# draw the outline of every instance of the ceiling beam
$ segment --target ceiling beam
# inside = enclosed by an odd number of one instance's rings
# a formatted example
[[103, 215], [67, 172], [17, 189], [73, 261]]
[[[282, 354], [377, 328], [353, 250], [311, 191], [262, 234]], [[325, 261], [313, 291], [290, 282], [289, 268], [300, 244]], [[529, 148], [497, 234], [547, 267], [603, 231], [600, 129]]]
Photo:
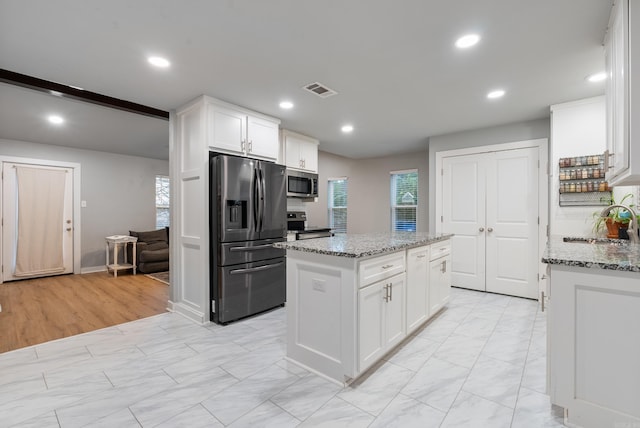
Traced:
[[128, 101], [115, 98], [89, 91], [58, 83], [49, 81], [3, 69], [0, 69], [0, 82], [11, 84], [32, 89], [55, 96], [77, 100], [138, 114], [165, 120], [169, 120], [169, 112]]

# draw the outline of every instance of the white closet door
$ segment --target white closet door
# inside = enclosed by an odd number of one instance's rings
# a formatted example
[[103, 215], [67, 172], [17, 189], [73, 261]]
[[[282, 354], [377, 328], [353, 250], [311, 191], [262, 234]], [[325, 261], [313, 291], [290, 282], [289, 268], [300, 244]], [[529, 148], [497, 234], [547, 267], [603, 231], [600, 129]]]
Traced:
[[538, 206], [539, 202], [538, 181], [538, 148], [526, 148], [496, 152], [487, 159], [486, 226], [486, 291], [536, 299], [538, 291], [537, 275], [538, 261]]
[[452, 240], [452, 264], [451, 269], [452, 285], [465, 288], [485, 291], [485, 202], [486, 198], [485, 169], [486, 154], [474, 154], [443, 158], [442, 183], [442, 233], [454, 233]]

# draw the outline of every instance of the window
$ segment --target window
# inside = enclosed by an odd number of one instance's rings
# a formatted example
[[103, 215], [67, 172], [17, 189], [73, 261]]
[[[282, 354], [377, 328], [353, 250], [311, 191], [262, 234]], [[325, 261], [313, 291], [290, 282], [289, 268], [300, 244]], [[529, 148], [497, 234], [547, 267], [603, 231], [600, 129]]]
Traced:
[[345, 178], [328, 179], [328, 209], [329, 225], [335, 232], [346, 233], [347, 225], [347, 179]]
[[170, 197], [170, 192], [169, 177], [165, 176], [156, 176], [156, 228], [168, 227], [170, 223], [169, 211]]
[[417, 208], [418, 202], [418, 174], [417, 170], [412, 170], [408, 171], [391, 172], [391, 231], [416, 231]]

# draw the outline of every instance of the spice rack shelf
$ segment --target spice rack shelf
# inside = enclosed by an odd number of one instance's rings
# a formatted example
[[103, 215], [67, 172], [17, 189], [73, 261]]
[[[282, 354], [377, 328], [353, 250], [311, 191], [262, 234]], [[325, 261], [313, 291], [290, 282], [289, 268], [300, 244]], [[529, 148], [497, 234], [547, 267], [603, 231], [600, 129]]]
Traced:
[[606, 206], [610, 204], [611, 198], [611, 191], [605, 178], [604, 155], [592, 155], [560, 158], [559, 163], [559, 206]]

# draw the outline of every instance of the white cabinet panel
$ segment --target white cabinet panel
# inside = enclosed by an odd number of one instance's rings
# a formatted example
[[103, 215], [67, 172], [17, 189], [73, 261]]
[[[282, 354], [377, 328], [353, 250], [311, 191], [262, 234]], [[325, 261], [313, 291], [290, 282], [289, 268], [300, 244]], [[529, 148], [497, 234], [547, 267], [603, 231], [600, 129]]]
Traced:
[[383, 354], [386, 345], [385, 338], [384, 311], [386, 303], [386, 284], [380, 283], [376, 283], [360, 290], [358, 299], [359, 305], [359, 368], [370, 366]]
[[403, 273], [368, 286], [359, 290], [358, 294], [359, 308], [359, 365], [358, 369], [360, 373], [365, 370], [406, 337], [405, 308], [405, 274]]
[[405, 307], [406, 301], [405, 297], [406, 285], [405, 281], [406, 275], [402, 273], [388, 282], [388, 298], [385, 307], [385, 350], [390, 350], [399, 343], [406, 337], [406, 312]]
[[437, 312], [442, 309], [449, 299], [451, 282], [451, 255], [435, 259], [430, 262], [429, 277], [429, 316], [433, 316]]
[[279, 122], [261, 117], [252, 115], [245, 110], [219, 105], [209, 102], [207, 106], [209, 137], [208, 145], [211, 150], [251, 157], [263, 158], [275, 161], [278, 157], [279, 145]]
[[392, 276], [405, 271], [405, 250], [390, 254], [377, 257], [361, 262], [359, 267], [360, 279], [360, 287], [362, 287]]
[[640, 425], [640, 346], [640, 294], [638, 273], [551, 265], [550, 289], [551, 293], [548, 327], [549, 343], [549, 391], [552, 403], [568, 409], [568, 422], [582, 427], [627, 426]]
[[409, 333], [413, 331], [427, 320], [429, 308], [428, 299], [429, 283], [429, 246], [411, 249], [407, 251], [407, 265], [406, 304], [406, 318], [407, 332]]
[[260, 118], [251, 116], [247, 116], [247, 155], [251, 157], [269, 158], [275, 160], [278, 156], [278, 151], [279, 128], [277, 123]]
[[316, 173], [318, 169], [318, 140], [287, 130], [282, 130], [282, 144], [284, 152], [284, 160], [285, 164], [288, 168]]
[[620, 0], [615, 2], [610, 18], [608, 31], [605, 40], [605, 63], [608, 79], [605, 90], [607, 102], [607, 142], [609, 167], [605, 175], [610, 185], [633, 185], [640, 184], [640, 150], [635, 143], [640, 135], [640, 85], [636, 84], [640, 70], [640, 54], [636, 46], [640, 41], [640, 8], [636, 1]]
[[213, 149], [220, 149], [239, 154], [244, 154], [246, 137], [246, 114], [235, 110], [213, 105], [208, 105], [208, 123], [210, 136], [209, 147]]

